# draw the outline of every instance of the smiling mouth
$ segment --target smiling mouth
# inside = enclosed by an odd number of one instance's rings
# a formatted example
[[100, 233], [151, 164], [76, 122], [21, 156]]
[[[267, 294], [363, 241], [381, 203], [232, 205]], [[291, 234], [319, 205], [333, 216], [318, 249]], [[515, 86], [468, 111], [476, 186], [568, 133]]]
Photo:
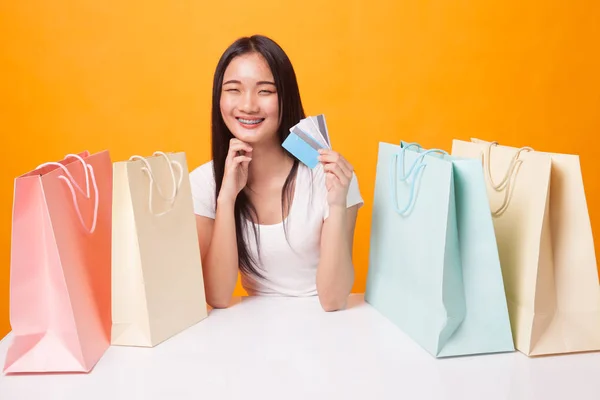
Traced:
[[244, 126], [246, 126], [250, 127], [259, 125], [259, 124], [265, 120], [264, 118], [251, 118], [247, 119], [245, 118], [241, 118], [237, 117], [236, 119]]

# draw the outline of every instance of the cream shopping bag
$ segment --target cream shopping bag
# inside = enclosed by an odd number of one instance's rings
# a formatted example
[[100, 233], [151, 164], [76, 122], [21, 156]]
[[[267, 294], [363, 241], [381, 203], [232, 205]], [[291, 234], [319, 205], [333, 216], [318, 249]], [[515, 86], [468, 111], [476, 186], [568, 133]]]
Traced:
[[203, 320], [207, 314], [202, 268], [185, 153], [169, 153], [155, 152], [153, 156], [146, 158], [134, 156], [128, 161], [114, 163], [112, 246], [112, 331], [111, 344], [152, 347]]
[[515, 148], [473, 138], [471, 142], [454, 140], [452, 154], [461, 157], [481, 158], [487, 178], [487, 190], [497, 238], [515, 345], [518, 350], [530, 356], [600, 350], [600, 291], [591, 226], [578, 155], [539, 152], [529, 148]]

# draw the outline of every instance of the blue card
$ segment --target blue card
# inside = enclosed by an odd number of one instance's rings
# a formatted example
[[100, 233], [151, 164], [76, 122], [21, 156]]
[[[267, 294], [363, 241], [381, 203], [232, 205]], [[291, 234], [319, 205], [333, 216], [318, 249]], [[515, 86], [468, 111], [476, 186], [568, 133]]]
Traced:
[[319, 155], [318, 150], [324, 147], [309, 135], [296, 126], [297, 127], [292, 128], [289, 135], [283, 143], [282, 146], [300, 161], [312, 169], [316, 167], [319, 163], [318, 159]]

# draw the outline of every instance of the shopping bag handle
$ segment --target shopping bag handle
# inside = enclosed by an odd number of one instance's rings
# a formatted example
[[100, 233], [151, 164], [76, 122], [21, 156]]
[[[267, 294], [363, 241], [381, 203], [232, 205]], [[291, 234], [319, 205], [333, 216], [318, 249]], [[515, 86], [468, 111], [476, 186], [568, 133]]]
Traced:
[[[427, 164], [423, 163], [424, 158], [426, 155], [435, 153], [443, 155], [449, 155], [446, 151], [439, 149], [433, 149], [427, 150], [421, 153], [410, 166], [408, 173], [405, 172], [406, 169], [404, 163], [405, 153], [409, 148], [414, 147], [423, 148], [417, 143], [407, 143], [405, 146], [403, 143], [401, 150], [393, 155], [390, 161], [389, 169], [390, 183], [390, 192], [393, 205], [397, 213], [403, 216], [407, 215], [414, 205], [415, 200], [416, 184], [418, 178]], [[411, 179], [409, 197], [407, 204], [402, 208], [398, 207], [397, 190], [397, 185], [399, 181], [404, 182]], [[402, 169], [402, 174], [398, 178], [398, 164], [400, 164]]]
[[[38, 169], [50, 165], [57, 166], [62, 169], [65, 175], [60, 175], [58, 179], [63, 180], [67, 185], [71, 193], [76, 212], [82, 226], [87, 233], [91, 234], [95, 231], [97, 222], [99, 202], [99, 198], [98, 189], [93, 167], [87, 163], [85, 161], [81, 156], [74, 154], [69, 154], [64, 157], [65, 160], [69, 158], [76, 158], [83, 166], [85, 172], [86, 186], [86, 191], [84, 192], [83, 190], [77, 183], [65, 165], [57, 162], [49, 162], [41, 164], [35, 169]], [[94, 211], [93, 215], [92, 226], [88, 228], [83, 219], [75, 191], [76, 188], [86, 199], [90, 200], [90, 181], [91, 179], [94, 191]]]
[[[165, 158], [167, 161], [172, 179], [173, 185], [172, 196], [165, 196], [159, 185], [156, 186], [159, 196], [169, 203], [170, 208], [161, 213], [154, 212], [153, 205], [153, 188], [156, 181], [150, 165], [144, 157], [137, 155], [131, 156], [129, 160], [132, 161], [138, 160], [142, 161], [146, 166], [141, 169], [148, 174], [150, 180], [149, 201], [149, 209], [152, 214], [156, 216], [161, 216], [171, 211], [174, 205], [175, 200], [180, 190], [183, 178], [183, 167], [179, 162], [171, 160], [166, 153], [159, 151], [154, 151], [153, 156], [159, 155]], [[176, 180], [173, 165], [177, 167], [179, 171], [179, 181]]]
[[498, 142], [494, 141], [487, 144], [486, 150], [481, 152], [482, 162], [486, 176], [491, 186], [496, 192], [500, 192], [504, 191], [505, 195], [502, 203], [498, 209], [492, 211], [492, 217], [500, 217], [507, 209], [512, 198], [514, 187], [514, 183], [519, 170], [523, 162], [523, 160], [519, 158], [522, 152], [535, 151], [530, 147], [520, 147], [513, 157], [501, 182], [497, 184], [493, 181], [491, 170], [491, 150], [493, 146], [498, 146]]

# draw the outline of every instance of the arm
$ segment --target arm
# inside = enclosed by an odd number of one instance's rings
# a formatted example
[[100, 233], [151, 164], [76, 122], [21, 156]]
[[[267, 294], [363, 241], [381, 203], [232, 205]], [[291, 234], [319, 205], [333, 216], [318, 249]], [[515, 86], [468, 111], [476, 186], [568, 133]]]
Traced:
[[358, 206], [347, 208], [340, 206], [335, 206], [330, 208], [329, 216], [323, 224], [321, 240], [321, 256], [317, 273], [317, 288], [321, 305], [325, 311], [336, 311], [344, 308], [354, 282], [354, 269], [352, 258], [354, 235]]
[[229, 304], [237, 282], [239, 265], [234, 209], [237, 196], [247, 183], [248, 171], [248, 165], [252, 158], [248, 156], [252, 151], [252, 147], [236, 139], [231, 139], [225, 166], [223, 181], [216, 203], [214, 219], [197, 215], [196, 217], [200, 250], [201, 254], [206, 298], [209, 305], [214, 308], [226, 308]]
[[229, 305], [238, 277], [238, 258], [233, 203], [224, 201], [217, 204], [215, 220], [197, 215], [196, 217], [204, 278], [204, 282], [207, 302], [212, 308], [224, 308]]
[[354, 175], [353, 168], [339, 153], [328, 149], [319, 149], [319, 159], [323, 166], [325, 174], [325, 186], [327, 190], [327, 202], [329, 209], [329, 215], [324, 222], [321, 235], [321, 254], [317, 274], [317, 289], [322, 307], [326, 311], [335, 311], [344, 308], [354, 282], [354, 269], [352, 259], [354, 232], [359, 205], [347, 207], [349, 189]]

